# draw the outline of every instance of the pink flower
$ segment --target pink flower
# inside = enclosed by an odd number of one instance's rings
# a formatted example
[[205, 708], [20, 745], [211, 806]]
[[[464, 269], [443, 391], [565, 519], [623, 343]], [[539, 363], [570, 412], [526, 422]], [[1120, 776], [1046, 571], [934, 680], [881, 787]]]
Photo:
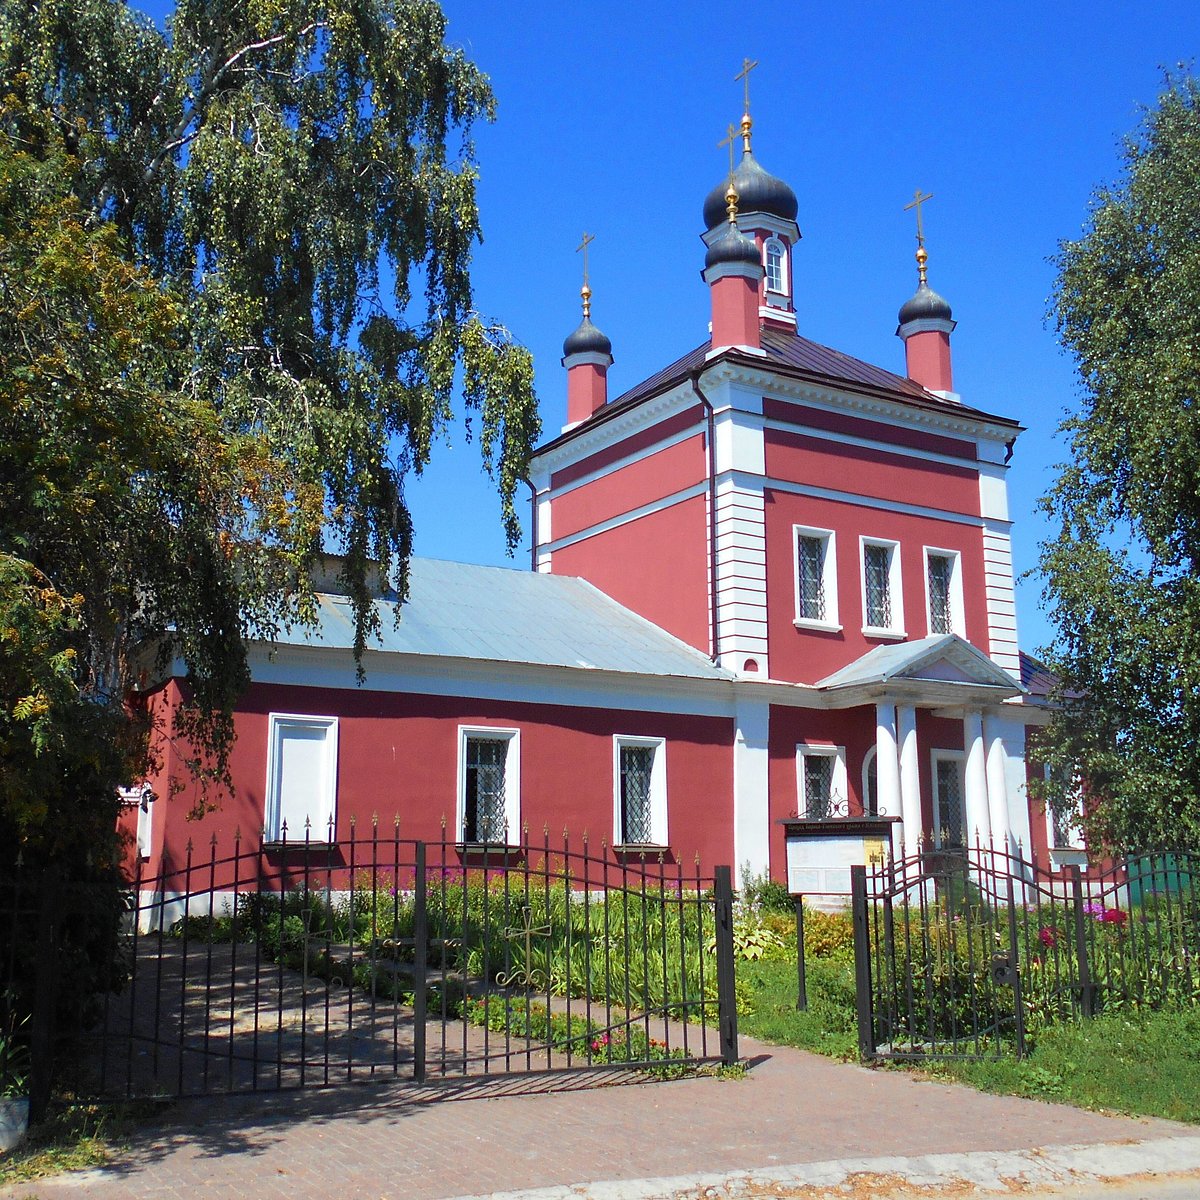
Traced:
[[1099, 920], [1105, 923], [1115, 924], [1122, 927], [1128, 918], [1127, 914], [1123, 911], [1119, 909], [1105, 909]]
[[1039, 931], [1038, 938], [1045, 947], [1049, 948], [1056, 944], [1057, 938], [1055, 930], [1049, 927], [1042, 927]]

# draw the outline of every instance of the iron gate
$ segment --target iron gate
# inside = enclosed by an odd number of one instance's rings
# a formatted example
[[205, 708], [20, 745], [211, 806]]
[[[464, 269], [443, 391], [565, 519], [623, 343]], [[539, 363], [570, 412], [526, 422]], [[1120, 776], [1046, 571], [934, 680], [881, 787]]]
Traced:
[[56, 1085], [73, 1095], [101, 1097], [184, 1096], [294, 1088], [391, 1077], [430, 1078], [519, 1072], [614, 1068], [676, 1073], [703, 1061], [737, 1059], [730, 869], [719, 866], [708, 876], [662, 852], [629, 853], [549, 842], [478, 846], [400, 838], [398, 824], [389, 832], [374, 825], [368, 838], [305, 840], [219, 851], [217, 842], [132, 883], [132, 911], [113, 951], [125, 964], [125, 986], [102, 997], [93, 1026], [57, 1043]]
[[1122, 855], [1107, 866], [1050, 870], [1023, 857], [976, 845], [969, 849], [924, 849], [910, 858], [851, 868], [859, 1045], [863, 1059], [978, 1058], [1025, 1054], [1030, 1037], [1049, 1023], [1092, 1016], [1114, 1006], [1161, 1008], [1200, 1004], [1200, 855], [1187, 853]]

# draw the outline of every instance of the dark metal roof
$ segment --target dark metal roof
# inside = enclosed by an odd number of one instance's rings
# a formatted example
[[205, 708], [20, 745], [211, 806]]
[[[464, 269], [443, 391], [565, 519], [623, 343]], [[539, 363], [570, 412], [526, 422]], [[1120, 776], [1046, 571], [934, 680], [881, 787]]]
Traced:
[[[762, 347], [767, 354], [766, 363], [743, 355], [747, 362], [788, 368], [836, 385], [849, 385], [852, 390], [864, 390], [943, 411], [982, 417], [1019, 427], [1018, 423], [1007, 418], [997, 417], [933, 395], [913, 381], [795, 334], [765, 329], [762, 334]], [[705, 342], [618, 397], [596, 415], [621, 406], [629, 406], [674, 384], [705, 364], [712, 344]]]
[[952, 312], [949, 303], [941, 296], [930, 288], [927, 283], [922, 282], [915, 293], [900, 309], [898, 315], [899, 324], [903, 325], [910, 321], [923, 319], [952, 320]]
[[[742, 214], [764, 213], [795, 222], [798, 212], [797, 198], [790, 186], [761, 167], [751, 152], [747, 149], [735, 170], [733, 178], [738, 198], [738, 212]], [[707, 229], [712, 230], [728, 217], [726, 195], [729, 183], [727, 178], [711, 190], [704, 202], [703, 217]]]
[[706, 254], [705, 263], [706, 269], [722, 264], [739, 264], [755, 268], [758, 272], [756, 277], [761, 278], [761, 262], [757, 248], [753, 240], [740, 233], [736, 225], [727, 222], [724, 232], [713, 241]]
[[612, 347], [610, 339], [597, 328], [588, 317], [584, 317], [580, 324], [565, 340], [563, 346], [563, 358], [579, 353], [590, 352], [611, 355]]
[[1044, 663], [1023, 651], [1019, 655], [1021, 684], [1030, 695], [1039, 698], [1048, 697], [1058, 683], [1058, 678]]

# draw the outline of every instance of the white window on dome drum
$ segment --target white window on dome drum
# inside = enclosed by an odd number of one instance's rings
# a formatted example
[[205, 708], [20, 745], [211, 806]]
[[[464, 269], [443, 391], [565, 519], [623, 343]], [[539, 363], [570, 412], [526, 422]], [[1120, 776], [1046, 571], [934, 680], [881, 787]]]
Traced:
[[519, 835], [520, 754], [518, 730], [486, 727], [459, 727], [459, 763], [458, 838], [464, 844], [499, 845], [514, 843]]
[[844, 746], [805, 744], [797, 747], [798, 800], [798, 813], [803, 818], [822, 819], [844, 814], [847, 780]]
[[836, 575], [835, 538], [832, 531], [801, 526], [794, 526], [795, 565], [795, 624], [835, 631], [839, 629]]
[[617, 845], [632, 846], [647, 845], [664, 846], [668, 843], [666, 791], [666, 752], [663, 738], [614, 737], [614, 840]]
[[965, 845], [967, 835], [964, 805], [965, 792], [964, 773], [964, 757], [961, 752], [934, 750], [933, 755], [933, 771], [935, 826], [934, 830], [936, 846], [944, 848], [960, 848]]
[[782, 294], [786, 292], [786, 260], [784, 246], [777, 238], [771, 238], [766, 241], [764, 248], [764, 263], [766, 291]]
[[329, 839], [336, 806], [338, 720], [332, 717], [272, 713], [269, 717], [265, 827], [268, 841], [305, 841], [324, 842]]
[[926, 586], [928, 629], [931, 635], [953, 633], [965, 637], [965, 625], [963, 615], [963, 589], [961, 575], [961, 556], [958, 552], [925, 547], [926, 569]]
[[863, 538], [862, 543], [862, 592], [865, 634], [877, 634], [902, 635], [904, 629], [899, 546], [894, 542]]

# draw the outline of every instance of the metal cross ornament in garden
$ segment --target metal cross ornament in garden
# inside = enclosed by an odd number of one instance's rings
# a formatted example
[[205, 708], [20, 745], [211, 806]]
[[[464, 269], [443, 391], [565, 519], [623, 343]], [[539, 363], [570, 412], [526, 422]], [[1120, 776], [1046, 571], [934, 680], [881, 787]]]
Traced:
[[506, 928], [503, 935], [508, 942], [524, 940], [524, 958], [522, 968], [508, 972], [501, 972], [496, 977], [497, 984], [503, 988], [515, 987], [539, 991], [546, 988], [547, 981], [544, 973], [531, 967], [532, 939], [536, 936], [549, 936], [553, 930], [551, 925], [534, 926], [531, 905], [523, 905], [520, 910], [521, 914], [521, 926]]

